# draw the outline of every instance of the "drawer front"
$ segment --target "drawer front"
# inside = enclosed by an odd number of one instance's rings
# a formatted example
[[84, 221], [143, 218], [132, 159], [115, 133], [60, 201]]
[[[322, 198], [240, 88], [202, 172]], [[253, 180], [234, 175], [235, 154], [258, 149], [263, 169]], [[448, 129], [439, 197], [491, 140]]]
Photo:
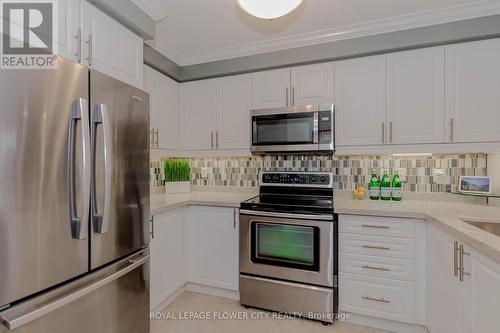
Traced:
[[358, 254], [364, 255], [379, 256], [393, 258], [408, 259], [412, 260], [415, 259], [415, 240], [413, 239], [383, 237], [366, 235], [348, 234], [339, 234], [339, 251], [343, 253]]
[[393, 280], [369, 277], [355, 274], [340, 273], [339, 279], [340, 303], [340, 310], [358, 314], [362, 314], [385, 319], [411, 323], [415, 323], [416, 313], [415, 283]]
[[414, 260], [379, 257], [345, 253], [339, 253], [339, 271], [346, 273], [354, 273], [371, 276], [401, 280], [412, 281], [416, 281], [416, 269]]
[[411, 238], [415, 238], [415, 220], [409, 219], [365, 216], [349, 215], [339, 215], [339, 232], [380, 236]]

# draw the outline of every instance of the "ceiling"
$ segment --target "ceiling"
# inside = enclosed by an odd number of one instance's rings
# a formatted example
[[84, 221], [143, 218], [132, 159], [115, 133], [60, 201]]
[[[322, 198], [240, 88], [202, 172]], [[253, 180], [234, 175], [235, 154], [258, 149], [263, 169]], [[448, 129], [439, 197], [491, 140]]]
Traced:
[[304, 0], [301, 6], [289, 15], [272, 21], [268, 21], [255, 18], [240, 9], [235, 0], [131, 0], [157, 21], [155, 40], [147, 41], [150, 45], [175, 62], [182, 66], [257, 54], [363, 36], [430, 25], [477, 17], [500, 14], [500, 0], [308, 0]]

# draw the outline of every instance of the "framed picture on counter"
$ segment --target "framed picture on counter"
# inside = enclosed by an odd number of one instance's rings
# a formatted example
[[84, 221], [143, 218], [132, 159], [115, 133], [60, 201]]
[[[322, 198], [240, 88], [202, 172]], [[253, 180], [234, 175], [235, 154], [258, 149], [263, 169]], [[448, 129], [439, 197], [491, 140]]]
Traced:
[[480, 194], [491, 194], [492, 190], [492, 182], [491, 177], [485, 176], [460, 176], [459, 183], [459, 191], [463, 193]]

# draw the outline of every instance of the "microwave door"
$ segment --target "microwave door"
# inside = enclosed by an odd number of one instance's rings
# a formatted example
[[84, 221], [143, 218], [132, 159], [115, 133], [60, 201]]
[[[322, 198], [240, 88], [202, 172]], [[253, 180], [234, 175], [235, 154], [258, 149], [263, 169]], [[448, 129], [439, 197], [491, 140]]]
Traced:
[[282, 151], [305, 150], [318, 150], [318, 114], [315, 112], [306, 112], [304, 113], [288, 113], [270, 115], [254, 116], [252, 122], [252, 151]]

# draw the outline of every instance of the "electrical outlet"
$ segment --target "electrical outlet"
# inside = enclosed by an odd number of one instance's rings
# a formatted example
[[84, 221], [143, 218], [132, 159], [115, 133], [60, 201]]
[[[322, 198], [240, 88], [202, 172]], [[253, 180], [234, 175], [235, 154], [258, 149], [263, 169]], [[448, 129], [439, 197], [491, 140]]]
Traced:
[[448, 180], [446, 175], [444, 169], [433, 168], [432, 171], [433, 178], [433, 182], [437, 184], [447, 184]]
[[201, 170], [201, 177], [204, 179], [208, 178], [208, 168], [204, 167], [202, 167]]

